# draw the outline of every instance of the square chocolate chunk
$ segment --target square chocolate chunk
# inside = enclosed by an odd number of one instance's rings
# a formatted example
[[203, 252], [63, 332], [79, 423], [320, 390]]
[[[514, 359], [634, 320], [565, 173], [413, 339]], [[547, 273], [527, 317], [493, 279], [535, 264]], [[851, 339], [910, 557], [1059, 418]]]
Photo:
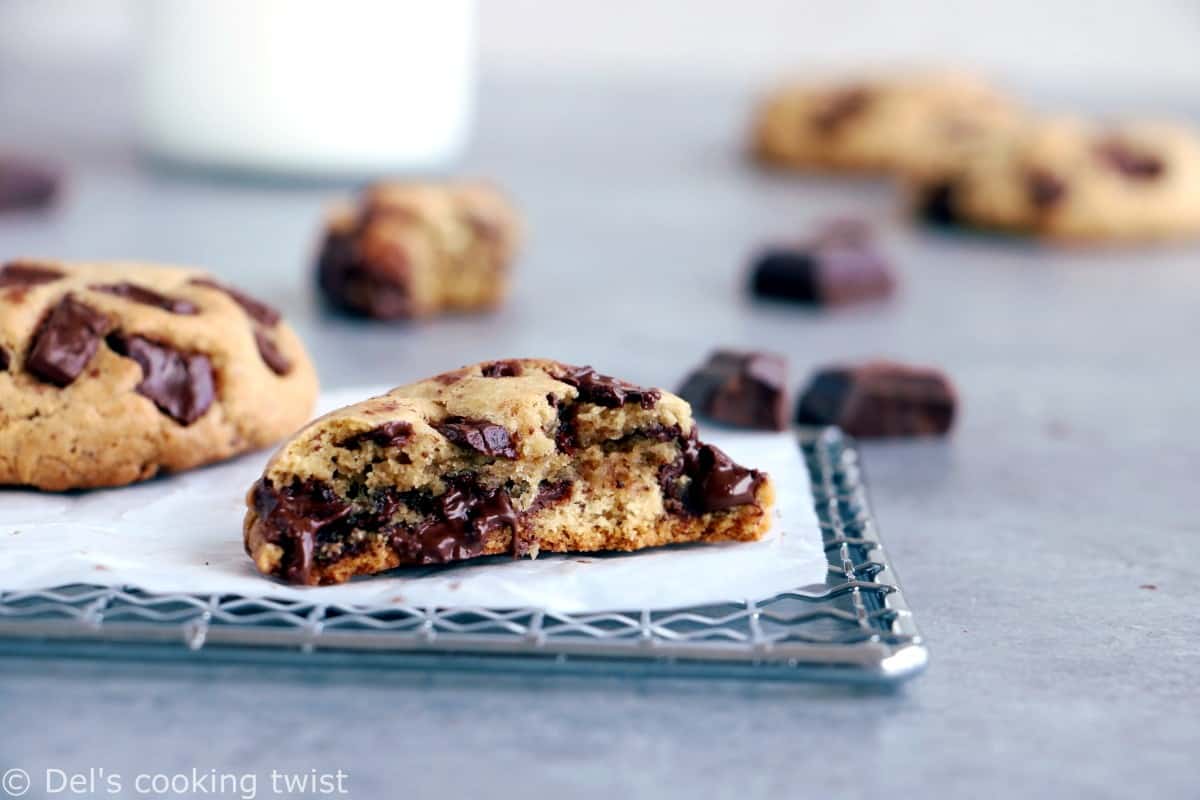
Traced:
[[812, 240], [794, 245], [768, 248], [759, 255], [752, 268], [751, 289], [756, 296], [818, 306], [840, 306], [882, 299], [893, 294], [896, 282], [891, 265], [876, 249], [866, 225], [844, 220], [826, 224]]
[[782, 356], [765, 352], [740, 352], [720, 350], [710, 354], [709, 360], [686, 378], [679, 393], [697, 412], [717, 421], [740, 427], [764, 430], [784, 430], [787, 426], [787, 363]]
[[906, 437], [944, 435], [952, 428], [957, 404], [956, 393], [948, 378], [937, 370], [887, 362], [873, 362], [858, 366], [836, 366], [822, 369], [812, 378], [797, 404], [796, 423], [810, 425], [837, 425], [851, 435], [863, 438]]

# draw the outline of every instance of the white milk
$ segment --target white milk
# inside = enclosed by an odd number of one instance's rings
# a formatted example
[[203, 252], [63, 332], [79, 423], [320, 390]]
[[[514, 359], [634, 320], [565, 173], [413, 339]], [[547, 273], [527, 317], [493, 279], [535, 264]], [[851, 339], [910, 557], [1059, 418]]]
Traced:
[[141, 135], [150, 152], [170, 160], [247, 171], [307, 175], [360, 175], [388, 171], [423, 171], [444, 165], [459, 156], [468, 136], [474, 87], [474, 0], [142, 0]]

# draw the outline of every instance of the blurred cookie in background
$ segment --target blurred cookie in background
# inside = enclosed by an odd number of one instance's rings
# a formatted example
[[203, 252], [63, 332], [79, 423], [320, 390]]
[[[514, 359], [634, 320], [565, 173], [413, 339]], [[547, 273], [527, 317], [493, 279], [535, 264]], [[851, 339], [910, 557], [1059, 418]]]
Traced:
[[973, 75], [948, 72], [924, 72], [823, 82], [796, 82], [782, 85], [769, 94], [761, 104], [753, 124], [752, 148], [757, 160], [770, 166], [803, 171], [845, 171], [871, 173], [921, 172], [952, 164], [975, 147], [977, 141], [994, 129], [1014, 126], [1022, 117], [1015, 102]]
[[501, 304], [507, 295], [510, 267], [520, 236], [520, 221], [514, 206], [495, 188], [483, 182], [449, 182], [441, 183], [381, 183], [368, 188], [356, 206], [339, 208], [329, 217], [317, 264], [318, 285], [332, 305], [350, 313], [387, 320], [420, 318], [446, 312], [488, 310]]
[[910, 175], [911, 193], [916, 214], [930, 222], [1000, 230], [1074, 241], [1125, 241], [1164, 239], [1200, 233], [1200, 142], [1195, 131], [1171, 123], [1141, 122], [1102, 126], [1066, 117], [1030, 123], [1004, 136], [994, 136], [971, 157], [950, 168]]

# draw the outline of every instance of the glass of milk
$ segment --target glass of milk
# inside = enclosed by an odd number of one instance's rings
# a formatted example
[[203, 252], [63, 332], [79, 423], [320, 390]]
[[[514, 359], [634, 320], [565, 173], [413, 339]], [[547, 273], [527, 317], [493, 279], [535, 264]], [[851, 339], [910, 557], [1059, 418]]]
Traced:
[[168, 161], [244, 172], [313, 177], [358, 177], [384, 172], [433, 172], [457, 159], [466, 144], [471, 120], [475, 75], [475, 8], [473, 0], [141, 0], [140, 134], [149, 152]]

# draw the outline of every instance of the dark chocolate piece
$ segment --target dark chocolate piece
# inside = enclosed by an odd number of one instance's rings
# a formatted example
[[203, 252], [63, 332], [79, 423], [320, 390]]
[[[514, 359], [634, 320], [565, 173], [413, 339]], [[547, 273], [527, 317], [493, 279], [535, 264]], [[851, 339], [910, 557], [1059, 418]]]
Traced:
[[495, 378], [506, 377], [514, 377], [522, 375], [522, 368], [519, 362], [512, 360], [491, 362], [482, 366], [481, 370], [483, 377]]
[[292, 363], [279, 349], [271, 335], [261, 328], [255, 327], [254, 336], [257, 348], [261, 358], [271, 371], [278, 375], [283, 376], [287, 375], [292, 370]]
[[863, 438], [899, 437], [946, 434], [952, 426], [956, 407], [956, 394], [947, 377], [938, 371], [885, 362], [878, 362], [855, 367], [833, 367], [819, 371], [813, 378], [801, 397], [797, 408], [796, 423], [812, 425], [836, 425], [852, 435]]
[[588, 365], [580, 368], [574, 368], [556, 378], [578, 389], [580, 401], [611, 408], [617, 408], [631, 402], [639, 403], [644, 409], [652, 409], [661, 397], [661, 392], [656, 389], [646, 389], [612, 377], [600, 374]]
[[96, 352], [99, 342], [111, 327], [110, 319], [104, 314], [76, 300], [68, 293], [51, 309], [39, 327], [26, 360], [26, 367], [35, 377], [63, 388], [72, 383], [84, 369]]
[[412, 427], [410, 423], [403, 421], [392, 421], [380, 425], [367, 431], [357, 433], [340, 442], [339, 446], [349, 449], [357, 449], [362, 443], [369, 442], [376, 444], [382, 447], [399, 447], [408, 442], [412, 434]]
[[717, 351], [710, 355], [709, 360], [686, 378], [678, 393], [700, 413], [714, 420], [741, 427], [765, 430], [783, 430], [787, 428], [786, 378], [787, 364], [782, 356], [764, 352]]
[[1099, 143], [1095, 149], [1096, 156], [1104, 163], [1124, 176], [1137, 180], [1153, 180], [1159, 178], [1165, 171], [1165, 163], [1157, 156], [1144, 152], [1140, 152], [1128, 143], [1118, 138], [1107, 138]]
[[1064, 181], [1046, 170], [1034, 169], [1027, 174], [1027, 190], [1030, 201], [1037, 210], [1047, 210], [1058, 204], [1066, 196], [1067, 186]]
[[269, 479], [263, 478], [254, 486], [253, 502], [256, 513], [263, 523], [267, 540], [283, 548], [282, 577], [291, 582], [305, 584], [310, 582], [317, 536], [321, 531], [348, 516], [352, 510], [350, 504], [338, 497], [330, 486], [311, 479], [277, 490]]
[[8, 371], [7, 370], [10, 364], [10, 357], [8, 351], [2, 346], [0, 346], [0, 372]]
[[451, 417], [432, 426], [454, 444], [472, 449], [484, 455], [512, 459], [517, 458], [517, 453], [512, 435], [502, 426], [483, 420], [460, 417]]
[[715, 446], [698, 442], [694, 426], [689, 435], [680, 439], [681, 454], [674, 462], [663, 465], [658, 475], [664, 498], [664, 506], [669, 512], [679, 514], [703, 514], [755, 503], [757, 492], [765, 477], [761, 472], [741, 467]]
[[954, 181], [947, 180], [927, 186], [921, 191], [916, 204], [916, 214], [918, 218], [933, 225], [953, 226], [965, 222], [960, 216], [957, 206], [958, 185]]
[[193, 315], [199, 313], [199, 308], [193, 303], [185, 299], [168, 297], [150, 289], [127, 282], [122, 282], [115, 284], [98, 284], [88, 286], [90, 290], [117, 296], [138, 303], [153, 306], [170, 313], [184, 315]]
[[831, 135], [843, 126], [845, 122], [860, 114], [869, 105], [871, 98], [871, 91], [863, 87], [850, 87], [831, 96], [819, 111], [811, 117], [812, 125], [824, 135]]
[[567, 478], [556, 482], [542, 481], [539, 487], [534, 499], [530, 505], [523, 513], [528, 515], [532, 515], [543, 509], [557, 504], [568, 498], [572, 491], [573, 482]]
[[40, 210], [50, 205], [57, 196], [60, 181], [58, 173], [46, 166], [27, 161], [10, 158], [0, 158], [0, 212], [22, 210], [20, 211]]
[[270, 327], [276, 325], [281, 319], [279, 312], [272, 307], [236, 289], [207, 278], [199, 278], [190, 280], [191, 284], [208, 288], [223, 292], [238, 304], [252, 319], [261, 324]]
[[753, 293], [761, 297], [786, 300], [813, 305], [836, 306], [881, 299], [890, 295], [896, 286], [890, 264], [878, 253], [865, 226], [847, 221], [838, 221], [824, 226], [811, 241], [796, 246], [767, 249], [758, 257], [752, 269], [751, 286]]
[[474, 557], [482, 553], [487, 534], [507, 525], [512, 529], [515, 544], [519, 523], [519, 516], [512, 506], [508, 492], [504, 488], [490, 489], [479, 486], [471, 477], [448, 481], [450, 485], [446, 492], [435, 501], [435, 510], [431, 518], [415, 526], [406, 526], [392, 534], [390, 542], [405, 563], [434, 564]]
[[139, 336], [127, 336], [118, 333], [108, 337], [108, 344], [116, 352], [137, 362], [142, 370], [143, 378], [136, 388], [137, 392], [150, 400], [164, 413], [182, 425], [188, 426], [203, 416], [215, 399], [215, 381], [210, 359], [204, 354], [181, 352], [167, 345]]
[[30, 286], [39, 285], [55, 281], [64, 277], [64, 273], [54, 268], [39, 265], [35, 263], [14, 261], [6, 264], [0, 268], [0, 288], [5, 288], [13, 286]]
[[407, 255], [401, 247], [393, 246], [372, 259], [366, 257], [359, 242], [359, 230], [345, 232], [334, 232], [327, 235], [318, 258], [317, 272], [319, 288], [330, 303], [343, 310], [377, 319], [402, 319], [412, 317], [414, 313], [412, 297], [405, 277], [408, 273]]

